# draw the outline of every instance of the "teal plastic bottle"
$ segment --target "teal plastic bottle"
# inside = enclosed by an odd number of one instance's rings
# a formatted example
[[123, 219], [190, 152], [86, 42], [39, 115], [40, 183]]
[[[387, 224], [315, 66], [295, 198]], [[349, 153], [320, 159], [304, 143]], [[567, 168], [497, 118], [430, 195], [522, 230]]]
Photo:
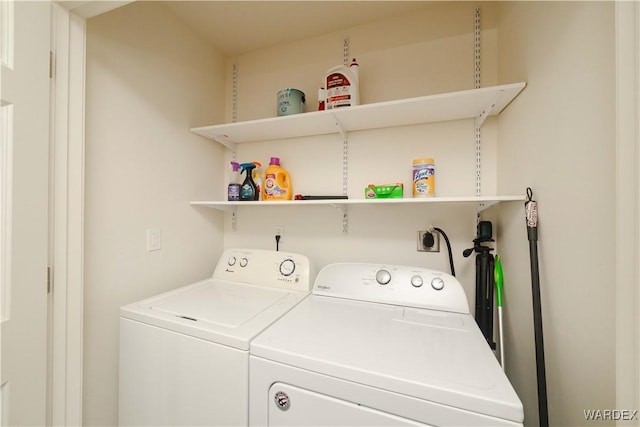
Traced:
[[253, 173], [253, 169], [255, 169], [257, 165], [253, 163], [241, 163], [241, 173], [244, 172], [246, 176], [241, 186], [240, 191], [240, 201], [246, 201], [259, 200], [259, 195], [256, 184], [252, 177]]

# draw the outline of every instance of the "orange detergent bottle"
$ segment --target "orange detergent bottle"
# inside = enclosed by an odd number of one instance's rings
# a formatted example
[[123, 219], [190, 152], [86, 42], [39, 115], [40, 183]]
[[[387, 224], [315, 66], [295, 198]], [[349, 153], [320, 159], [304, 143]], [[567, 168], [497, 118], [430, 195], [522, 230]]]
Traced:
[[289, 174], [280, 164], [280, 159], [277, 157], [271, 157], [269, 165], [265, 172], [262, 190], [262, 197], [263, 201], [288, 200], [293, 200], [293, 195], [291, 180]]

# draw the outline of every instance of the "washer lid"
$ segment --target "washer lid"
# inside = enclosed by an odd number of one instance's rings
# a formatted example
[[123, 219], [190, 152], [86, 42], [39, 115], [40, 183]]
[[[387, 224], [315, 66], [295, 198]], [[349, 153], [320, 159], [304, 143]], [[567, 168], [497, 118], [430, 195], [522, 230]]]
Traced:
[[524, 417], [522, 404], [499, 365], [472, 317], [468, 314], [413, 308], [323, 296], [312, 294], [251, 342], [251, 355], [315, 372], [474, 412], [521, 423]]
[[121, 316], [152, 325], [248, 351], [250, 340], [306, 296], [307, 292], [265, 287], [235, 282], [209, 279], [120, 308]]
[[149, 309], [170, 315], [221, 327], [236, 328], [282, 299], [289, 294], [282, 292], [274, 292], [272, 288], [256, 287], [229, 282], [212, 282], [200, 286], [175, 295], [172, 295], [152, 301], [149, 305]]

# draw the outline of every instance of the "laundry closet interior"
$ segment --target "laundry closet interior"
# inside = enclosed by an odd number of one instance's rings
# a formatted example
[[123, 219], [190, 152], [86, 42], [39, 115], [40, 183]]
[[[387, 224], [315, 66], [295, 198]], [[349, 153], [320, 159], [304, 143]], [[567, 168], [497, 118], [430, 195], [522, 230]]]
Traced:
[[[531, 187], [540, 209], [540, 262], [550, 416], [553, 425], [584, 424], [583, 409], [616, 408], [616, 328], [614, 282], [603, 266], [615, 266], [615, 127], [615, 22], [612, 2], [173, 2], [137, 1], [86, 20], [85, 204], [83, 422], [87, 425], [116, 425], [118, 413], [118, 311], [121, 306], [209, 277], [223, 250], [234, 248], [276, 249], [274, 229], [281, 227], [280, 250], [307, 255], [318, 269], [335, 262], [372, 262], [424, 267], [449, 272], [448, 248], [441, 238], [439, 253], [417, 251], [417, 233], [431, 225], [445, 230], [451, 242], [456, 272], [472, 307], [475, 296], [475, 256], [465, 258], [462, 251], [473, 246], [478, 219], [492, 221], [495, 252], [501, 255], [505, 278], [504, 313], [506, 373], [524, 406], [525, 425], [537, 425], [536, 381], [529, 257], [524, 211], [527, 187]], [[292, 137], [285, 131], [261, 142], [260, 138], [224, 145], [191, 130], [227, 123], [249, 123], [259, 135], [259, 121], [277, 117], [277, 91], [290, 86], [306, 93], [307, 115], [318, 109], [317, 91], [327, 70], [349, 58], [358, 59], [360, 104], [365, 105], [518, 85], [503, 109], [486, 117], [463, 113], [380, 126], [392, 114], [412, 114], [382, 109], [372, 112], [365, 128], [316, 132], [304, 129]], [[261, 162], [264, 170], [273, 156], [290, 172], [294, 194], [347, 195], [352, 203], [281, 204], [263, 201], [244, 206], [226, 205], [229, 162]], [[436, 197], [428, 202], [358, 203], [369, 184], [404, 183], [404, 199], [411, 199], [412, 160], [425, 157], [435, 158]], [[161, 249], [147, 251], [147, 231], [160, 231]], [[281, 121], [265, 121], [272, 127], [309, 126], [288, 117]], [[207, 26], [220, 29], [219, 40], [211, 40], [204, 31]], [[503, 90], [497, 89], [487, 104], [488, 109]], [[601, 251], [592, 250], [593, 241], [603, 242]], [[461, 110], [474, 101], [461, 101]]]

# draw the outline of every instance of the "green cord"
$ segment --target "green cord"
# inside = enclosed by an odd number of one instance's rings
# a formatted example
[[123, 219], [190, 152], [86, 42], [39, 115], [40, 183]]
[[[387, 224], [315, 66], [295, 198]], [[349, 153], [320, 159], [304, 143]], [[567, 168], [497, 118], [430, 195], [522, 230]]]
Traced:
[[494, 269], [494, 274], [496, 289], [497, 306], [502, 308], [503, 304], [502, 298], [503, 290], [503, 272], [501, 263], [500, 256], [496, 254], [495, 256]]

